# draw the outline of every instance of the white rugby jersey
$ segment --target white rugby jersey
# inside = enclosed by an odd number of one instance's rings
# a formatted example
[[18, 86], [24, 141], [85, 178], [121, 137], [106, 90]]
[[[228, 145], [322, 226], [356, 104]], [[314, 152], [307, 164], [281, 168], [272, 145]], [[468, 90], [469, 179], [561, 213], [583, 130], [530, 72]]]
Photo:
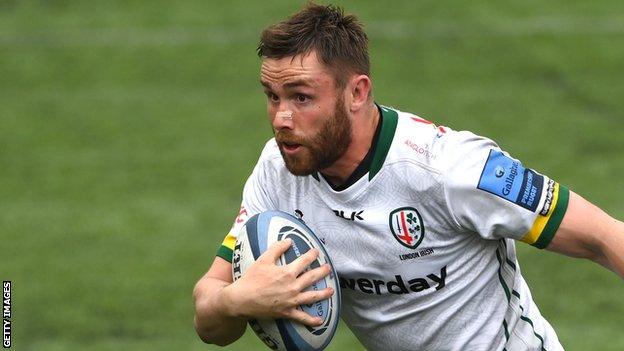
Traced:
[[545, 176], [525, 167], [499, 148], [493, 141], [470, 133], [437, 126], [414, 115], [381, 106], [381, 126], [369, 173], [343, 191], [334, 191], [322, 176], [293, 176], [286, 168], [275, 141], [271, 139], [266, 145], [257, 164], [245, 185], [240, 213], [217, 254], [230, 261], [237, 232], [249, 216], [267, 210], [280, 210], [300, 216], [324, 243], [338, 273], [342, 294], [342, 318], [365, 347], [372, 350], [563, 350], [554, 331], [541, 315], [521, 274], [513, 240], [520, 240], [541, 248], [548, 245], [559, 225], [567, 208], [569, 190]]

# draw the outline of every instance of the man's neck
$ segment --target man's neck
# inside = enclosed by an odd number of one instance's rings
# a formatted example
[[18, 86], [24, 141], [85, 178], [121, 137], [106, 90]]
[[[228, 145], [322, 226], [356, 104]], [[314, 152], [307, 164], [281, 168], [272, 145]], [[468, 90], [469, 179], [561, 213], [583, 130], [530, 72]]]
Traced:
[[320, 171], [326, 180], [333, 186], [339, 186], [348, 180], [352, 174], [364, 159], [373, 144], [373, 140], [378, 124], [381, 120], [380, 116], [380, 112], [376, 104], [372, 103], [361, 116], [356, 116], [353, 122], [352, 141], [348, 149], [342, 157], [329, 167]]

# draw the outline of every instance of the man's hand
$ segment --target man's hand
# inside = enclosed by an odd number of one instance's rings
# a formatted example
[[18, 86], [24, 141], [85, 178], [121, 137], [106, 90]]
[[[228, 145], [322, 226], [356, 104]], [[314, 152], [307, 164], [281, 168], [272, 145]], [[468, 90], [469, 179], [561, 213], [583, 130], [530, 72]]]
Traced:
[[235, 282], [232, 282], [232, 267], [230, 263], [217, 256], [210, 269], [197, 283], [194, 290], [195, 308], [195, 327], [198, 334], [204, 342], [217, 344], [222, 346], [232, 343], [243, 335], [249, 318], [288, 318], [309, 326], [321, 325], [322, 321], [319, 317], [313, 317], [297, 308], [302, 304], [308, 304], [328, 298], [334, 293], [331, 287], [320, 291], [303, 291], [308, 286], [328, 275], [332, 269], [327, 264], [308, 271], [308, 267], [318, 256], [318, 251], [314, 248], [286, 266], [278, 266], [275, 262], [292, 245], [289, 239], [274, 244], [252, 264], [242, 277]]
[[286, 266], [279, 266], [275, 264], [279, 258], [291, 245], [291, 240], [287, 239], [274, 244], [253, 263], [241, 278], [220, 290], [220, 297], [225, 314], [238, 318], [288, 318], [309, 326], [316, 326], [322, 324], [322, 318], [314, 317], [298, 309], [298, 305], [307, 304], [329, 298], [334, 292], [332, 288], [328, 288], [318, 291], [304, 291], [304, 289], [331, 273], [331, 267], [327, 264], [312, 270], [308, 270], [308, 266], [317, 258], [319, 253], [317, 249], [310, 250]]

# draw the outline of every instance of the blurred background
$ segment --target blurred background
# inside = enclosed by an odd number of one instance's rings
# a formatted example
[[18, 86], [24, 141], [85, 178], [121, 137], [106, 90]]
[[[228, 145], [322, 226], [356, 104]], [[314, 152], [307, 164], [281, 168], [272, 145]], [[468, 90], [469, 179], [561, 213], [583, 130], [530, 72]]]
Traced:
[[[206, 270], [238, 211], [242, 187], [270, 133], [259, 78], [259, 61], [254, 51], [262, 28], [300, 9], [302, 1], [140, 1], [0, 0], [0, 278], [13, 281], [13, 348], [19, 350], [211, 350], [219, 348], [202, 344], [193, 331], [192, 287]], [[363, 20], [370, 38], [376, 100], [456, 129], [466, 129], [490, 137], [526, 165], [553, 177], [622, 220], [624, 211], [624, 1], [598, 1], [354, 1], [335, 1]], [[553, 325], [567, 350], [624, 350], [624, 284], [620, 278], [590, 262], [566, 258], [519, 243], [518, 248], [522, 270], [543, 313]], [[342, 325], [329, 350], [363, 350], [346, 326]], [[228, 348], [235, 351], [264, 348], [249, 329], [244, 338]]]

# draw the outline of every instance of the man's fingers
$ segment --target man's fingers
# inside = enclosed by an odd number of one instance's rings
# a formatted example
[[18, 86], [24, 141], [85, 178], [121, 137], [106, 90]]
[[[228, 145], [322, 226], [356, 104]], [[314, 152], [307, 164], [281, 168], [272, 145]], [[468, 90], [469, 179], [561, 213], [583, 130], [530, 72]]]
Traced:
[[[311, 263], [317, 259], [319, 255], [319, 249], [313, 248], [297, 258], [285, 267], [295, 276], [303, 279], [296, 279], [300, 282], [300, 289], [303, 289], [308, 286], [326, 276], [330, 273], [331, 269], [328, 264], [306, 272]], [[287, 238], [281, 241], [276, 242], [269, 247], [266, 252], [259, 257], [257, 261], [274, 263], [290, 248], [292, 244], [292, 240]]]
[[257, 261], [264, 261], [273, 263], [278, 260], [280, 256], [286, 252], [292, 245], [292, 240], [288, 238], [284, 239], [285, 240], [278, 241], [273, 244], [259, 257]]
[[285, 317], [305, 325], [312, 326], [312, 327], [321, 325], [324, 321], [319, 317], [314, 317], [305, 312], [302, 311], [297, 308], [292, 308], [285, 313]]
[[300, 256], [288, 265], [294, 272], [297, 276], [306, 270], [309, 265], [319, 256], [319, 249], [311, 249], [304, 254]]
[[320, 280], [326, 276], [331, 272], [331, 267], [327, 263], [319, 267], [308, 271], [298, 277], [297, 281], [299, 289], [302, 290], [311, 285], [315, 282]]
[[333, 288], [328, 288], [318, 291], [305, 291], [299, 294], [297, 301], [298, 305], [307, 305], [323, 300], [328, 299], [334, 292]]

